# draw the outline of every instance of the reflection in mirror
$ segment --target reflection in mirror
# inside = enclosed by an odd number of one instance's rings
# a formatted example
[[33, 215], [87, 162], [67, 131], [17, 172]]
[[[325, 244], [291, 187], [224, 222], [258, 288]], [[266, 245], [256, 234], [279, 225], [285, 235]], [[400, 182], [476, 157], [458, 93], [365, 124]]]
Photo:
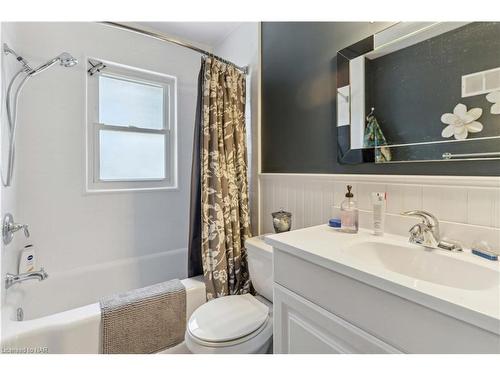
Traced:
[[419, 161], [480, 160], [500, 158], [500, 23], [486, 22], [463, 23], [458, 22], [440, 23], [399, 23], [338, 52], [337, 57], [337, 123], [340, 161], [346, 163], [375, 162], [379, 163]]

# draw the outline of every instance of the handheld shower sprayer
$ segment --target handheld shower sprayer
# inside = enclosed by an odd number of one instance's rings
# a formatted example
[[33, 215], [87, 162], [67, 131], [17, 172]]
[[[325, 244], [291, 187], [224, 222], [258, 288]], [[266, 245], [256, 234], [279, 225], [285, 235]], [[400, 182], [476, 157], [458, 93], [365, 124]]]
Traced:
[[61, 66], [66, 67], [71, 67], [77, 64], [78, 60], [76, 59], [68, 53], [64, 52], [60, 54], [60, 55], [30, 71], [28, 75], [34, 76], [44, 71], [52, 66], [58, 62], [59, 62]]
[[[32, 68], [26, 60], [12, 49], [5, 43], [3, 45], [3, 52], [7, 55], [12, 54], [22, 66], [22, 67], [13, 77], [9, 83], [5, 97], [8, 127], [9, 135], [7, 168], [5, 179], [2, 167], [1, 176], [3, 186], [7, 187], [11, 185], [14, 165], [16, 124], [17, 116], [17, 108], [19, 96], [22, 89], [29, 79], [41, 73], [57, 63], [64, 67], [71, 67], [78, 64], [78, 60], [68, 53], [64, 52], [36, 68]], [[21, 78], [13, 95], [12, 92], [16, 80], [24, 74], [24, 78]]]

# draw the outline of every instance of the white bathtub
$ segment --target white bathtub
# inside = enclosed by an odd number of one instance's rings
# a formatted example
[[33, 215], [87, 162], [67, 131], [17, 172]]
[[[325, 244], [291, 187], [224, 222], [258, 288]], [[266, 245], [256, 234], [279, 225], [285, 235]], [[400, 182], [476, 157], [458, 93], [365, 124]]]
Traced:
[[[5, 292], [5, 301], [2, 311], [1, 345], [3, 352], [16, 351], [59, 353], [100, 353], [100, 332], [101, 328], [99, 298], [114, 293], [141, 287], [184, 276], [186, 268], [186, 249], [181, 249], [142, 257], [130, 258], [115, 262], [79, 269], [52, 275], [49, 268], [45, 270], [49, 273], [49, 278], [41, 282], [31, 280], [14, 286]], [[187, 293], [187, 320], [195, 309], [205, 302], [205, 286], [200, 278], [182, 279]], [[182, 353], [187, 351], [183, 344], [164, 352]], [[17, 321], [16, 314], [17, 307], [22, 307], [24, 314], [24, 321]]]

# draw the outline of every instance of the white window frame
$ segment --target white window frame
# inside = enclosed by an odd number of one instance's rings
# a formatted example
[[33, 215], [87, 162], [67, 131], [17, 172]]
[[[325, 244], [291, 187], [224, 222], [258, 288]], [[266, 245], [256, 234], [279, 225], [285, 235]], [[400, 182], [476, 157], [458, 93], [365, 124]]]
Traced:
[[[85, 60], [97, 60], [105, 64], [106, 68], [92, 76], [87, 73], [87, 110], [86, 133], [86, 169], [87, 173], [86, 184], [86, 193], [98, 192], [140, 191], [149, 190], [178, 190], [177, 149], [177, 81], [176, 77], [156, 72], [149, 71], [103, 60], [98, 58], [89, 57]], [[165, 138], [165, 179], [153, 179], [101, 180], [100, 175], [100, 139], [99, 135], [101, 130], [139, 133], [144, 134], [163, 134]], [[151, 85], [163, 88], [164, 92], [164, 129], [148, 129], [136, 127], [132, 125], [126, 126], [111, 124], [104, 124], [99, 122], [99, 75]]]

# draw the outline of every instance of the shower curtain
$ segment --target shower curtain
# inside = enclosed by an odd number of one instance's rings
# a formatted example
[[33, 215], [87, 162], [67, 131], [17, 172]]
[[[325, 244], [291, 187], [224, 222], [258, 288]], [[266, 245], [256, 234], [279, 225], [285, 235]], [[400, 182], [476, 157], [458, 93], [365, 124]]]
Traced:
[[[245, 75], [232, 66], [211, 57], [206, 57], [202, 65], [200, 90], [201, 112], [199, 119], [199, 139], [199, 147], [194, 145], [195, 152], [199, 150], [200, 183], [201, 187], [199, 202], [197, 197], [191, 200], [192, 214], [197, 215], [196, 204], [200, 202], [199, 215], [201, 236], [200, 240], [195, 240], [196, 232], [196, 217], [191, 219], [190, 260], [190, 270], [195, 268], [197, 251], [196, 246], [200, 244], [203, 273], [209, 300], [221, 296], [248, 293], [250, 289], [250, 284], [244, 243], [251, 235], [250, 226], [248, 196], [246, 129], [245, 119], [246, 87]], [[196, 184], [196, 177], [193, 169], [192, 183]]]

